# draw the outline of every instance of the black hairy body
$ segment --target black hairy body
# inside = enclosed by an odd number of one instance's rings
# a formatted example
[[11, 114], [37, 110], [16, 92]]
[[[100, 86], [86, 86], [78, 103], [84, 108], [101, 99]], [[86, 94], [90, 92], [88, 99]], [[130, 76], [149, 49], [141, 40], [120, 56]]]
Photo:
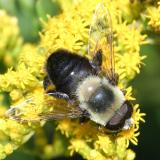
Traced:
[[46, 69], [50, 80], [56, 87], [56, 91], [61, 92], [62, 92], [68, 95], [70, 99], [74, 99], [75, 97], [75, 93], [78, 83], [90, 75], [96, 75], [96, 69], [92, 67], [92, 66], [88, 59], [86, 58], [73, 53], [71, 53], [65, 50], [58, 50], [48, 58], [46, 66]]
[[[76, 93], [77, 88], [80, 83], [88, 77], [90, 76], [94, 76], [98, 77], [101, 72], [102, 57], [101, 50], [98, 51], [92, 61], [84, 57], [80, 56], [76, 54], [63, 49], [59, 49], [49, 56], [48, 60], [47, 58], [46, 69], [47, 75], [44, 80], [44, 89], [54, 97], [64, 99], [71, 102], [76, 102], [78, 101]], [[88, 108], [94, 112], [95, 113], [105, 113], [108, 108], [110, 108], [114, 102], [115, 97], [112, 90], [103, 86], [101, 86], [90, 96], [87, 102], [88, 106]], [[113, 131], [117, 131], [123, 128], [124, 124], [125, 124], [125, 120], [130, 118], [133, 110], [129, 103], [130, 102], [125, 101], [119, 109], [115, 111], [114, 115], [111, 118], [105, 125], [106, 128]], [[55, 86], [55, 90], [47, 90], [47, 89], [50, 84], [54, 84]], [[88, 119], [90, 115], [89, 115], [87, 110], [83, 110], [85, 114], [84, 117], [88, 116]], [[113, 85], [110, 81], [109, 83], [113, 86]], [[81, 118], [83, 118], [82, 115]]]

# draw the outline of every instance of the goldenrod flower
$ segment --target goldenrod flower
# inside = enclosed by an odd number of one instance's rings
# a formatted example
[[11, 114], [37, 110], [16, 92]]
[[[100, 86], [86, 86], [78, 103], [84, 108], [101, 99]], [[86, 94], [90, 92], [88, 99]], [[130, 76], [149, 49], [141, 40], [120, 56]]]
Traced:
[[[13, 105], [20, 104], [20, 106], [25, 110], [20, 113], [21, 115], [25, 114], [26, 118], [32, 119], [30, 118], [36, 119], [39, 112], [41, 112], [42, 100], [42, 92], [39, 93], [39, 87], [41, 91], [42, 89], [42, 85], [40, 80], [38, 79], [42, 78], [43, 66], [45, 58], [41, 58], [43, 57], [34, 45], [27, 44], [23, 46], [22, 53], [20, 54], [19, 61], [16, 71], [13, 71], [12, 68], [8, 70], [8, 72], [3, 75], [0, 75], [0, 80], [1, 82], [0, 87], [0, 91], [7, 92], [9, 92], [12, 102]], [[7, 109], [0, 108], [3, 112], [1, 113], [0, 126], [0, 134], [2, 138], [0, 138], [0, 144], [3, 144], [5, 142], [6, 146], [0, 149], [0, 159], [4, 159], [7, 155], [11, 153], [30, 138], [33, 134], [34, 132], [33, 128], [37, 128], [39, 125], [39, 123], [35, 125], [25, 124], [21, 124], [17, 121], [6, 118], [5, 114], [6, 110]], [[32, 105], [28, 104], [28, 107], [24, 106], [24, 101], [30, 97], [33, 97], [34, 93], [36, 95], [37, 99], [35, 97], [34, 102], [35, 100], [37, 108], [33, 108], [34, 105]]]
[[160, 32], [160, 3], [159, 1], [157, 7], [152, 7], [154, 6], [149, 7], [147, 10], [146, 16], [149, 20], [148, 24], [152, 27], [155, 31]]
[[[137, 145], [137, 136], [139, 135], [138, 128], [140, 120], [144, 121], [141, 117], [145, 115], [140, 113], [135, 104], [133, 117], [135, 124], [130, 130], [124, 131], [115, 136], [107, 135], [101, 133], [95, 129], [93, 129], [92, 124], [88, 123], [82, 125], [77, 128], [78, 122], [66, 120], [59, 122], [58, 128], [64, 134], [68, 137], [72, 137], [71, 140], [71, 145], [69, 148], [71, 151], [71, 153], [76, 152], [80, 153], [84, 158], [91, 159], [106, 159], [111, 157], [123, 159], [134, 159], [135, 155], [131, 150], [127, 150], [130, 141]], [[88, 36], [88, 27], [96, 5], [100, 1], [92, 1], [88, 0], [83, 2], [79, 1], [74, 1], [74, 8], [73, 5], [70, 9], [66, 8], [62, 1], [62, 5], [65, 11], [60, 15], [56, 17], [48, 17], [48, 23], [44, 22], [44, 31], [41, 35], [41, 47], [44, 48], [44, 53], [48, 55], [54, 51], [58, 48], [66, 48], [72, 51], [77, 52], [80, 54], [87, 54]], [[118, 7], [122, 1], [116, 2], [115, 1], [111, 2], [106, 0], [105, 3], [110, 10], [113, 22], [113, 29], [115, 33], [115, 37], [116, 41], [114, 42], [115, 46], [116, 60], [116, 70], [120, 76], [120, 86], [128, 85], [126, 83], [136, 75], [134, 74], [140, 73], [139, 68], [142, 62], [141, 62], [145, 57], [139, 55], [140, 49], [140, 45], [145, 43], [146, 35], [141, 35], [142, 28], [139, 24], [134, 21], [127, 23], [127, 21], [123, 21], [124, 16], [123, 12], [124, 8]], [[131, 95], [131, 86], [127, 90], [127, 99], [133, 100], [134, 99]], [[105, 154], [100, 154], [102, 149]], [[97, 136], [94, 135], [97, 133]]]
[[[88, 34], [91, 21], [96, 6], [99, 2], [99, 0], [87, 0], [83, 1], [79, 0], [75, 0], [73, 4], [68, 3], [68, 7], [64, 5], [65, 1], [59, 1], [62, 5], [63, 11], [61, 14], [55, 17], [48, 16], [48, 21], [46, 22], [42, 21], [43, 25], [43, 32], [40, 33], [40, 45], [36, 46], [29, 44], [24, 45], [19, 57], [19, 62], [15, 70], [9, 69], [7, 73], [3, 75], [0, 75], [0, 90], [2, 91], [9, 92], [12, 100], [12, 107], [16, 107], [15, 116], [19, 116], [26, 122], [25, 124], [6, 118], [3, 114], [0, 123], [0, 133], [2, 132], [3, 141], [0, 138], [0, 145], [5, 141], [7, 145], [3, 148], [0, 146], [0, 159], [4, 158], [28, 139], [34, 133], [34, 129], [45, 123], [38, 121], [39, 115], [54, 110], [55, 106], [63, 104], [63, 102], [52, 98], [53, 102], [51, 106], [46, 106], [44, 92], [42, 82], [45, 75], [44, 70], [44, 65], [47, 57], [58, 48], [64, 48], [76, 52], [81, 55], [88, 55], [87, 51], [89, 35]], [[132, 117], [134, 121], [134, 125], [128, 130], [122, 131], [116, 134], [109, 134], [104, 132], [103, 128], [99, 129], [91, 122], [81, 124], [76, 120], [65, 120], [59, 121], [56, 129], [66, 136], [69, 142], [68, 149], [71, 155], [76, 151], [86, 159], [92, 160], [121, 159], [131, 160], [135, 158], [135, 154], [132, 150], [128, 149], [130, 141], [131, 142], [136, 145], [138, 144], [137, 136], [139, 135], [139, 122], [144, 121], [143, 116], [146, 114], [140, 113], [139, 105], [137, 104], [133, 106], [134, 111]], [[115, 53], [116, 67], [116, 71], [120, 76], [119, 87], [127, 86], [128, 81], [135, 77], [140, 71], [140, 66], [144, 57], [140, 55], [140, 45], [145, 43], [146, 35], [141, 34], [142, 28], [139, 24], [129, 12], [128, 5], [128, 0], [120, 0], [116, 1], [104, 0], [104, 4], [106, 4], [110, 12], [113, 23]], [[44, 155], [47, 157], [51, 156], [52, 144], [48, 146], [44, 140], [41, 144], [45, 145]], [[126, 98], [129, 100], [135, 100], [132, 96], [132, 87], [128, 87], [126, 90]], [[118, 4], [125, 4], [126, 4], [124, 8]], [[126, 11], [125, 16], [124, 15], [124, 10]], [[33, 121], [39, 123], [32, 123]]]
[[21, 48], [22, 42], [22, 38], [20, 36], [20, 32], [18, 26], [18, 22], [16, 17], [12, 17], [8, 15], [7, 14], [4, 10], [0, 10], [0, 17], [1, 21], [0, 26], [0, 63], [2, 63], [2, 60], [6, 67], [10, 67], [16, 64], [15, 61], [17, 58], [17, 56]]

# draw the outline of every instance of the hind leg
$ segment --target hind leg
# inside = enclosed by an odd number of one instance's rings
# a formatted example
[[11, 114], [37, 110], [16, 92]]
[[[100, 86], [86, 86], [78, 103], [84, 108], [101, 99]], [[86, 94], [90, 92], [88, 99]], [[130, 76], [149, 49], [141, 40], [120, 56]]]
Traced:
[[65, 100], [71, 105], [75, 104], [75, 100], [70, 98], [69, 95], [68, 95], [65, 93], [54, 90], [48, 90], [47, 93], [49, 95], [59, 99], [64, 99]]
[[46, 76], [43, 81], [43, 86], [44, 90], [47, 90], [49, 87], [50, 86], [53, 84], [51, 83], [48, 76]]
[[47, 94], [55, 97], [56, 98], [63, 99], [69, 101], [70, 100], [69, 96], [65, 93], [54, 90], [49, 90], [48, 89]]
[[49, 79], [47, 75], [44, 79], [43, 84], [43, 86], [47, 94], [56, 98], [63, 99], [67, 101], [71, 104], [73, 104], [75, 101], [72, 99], [70, 99], [69, 95], [68, 95], [65, 93], [57, 91], [54, 89], [50, 89], [49, 85], [50, 87], [52, 84]]

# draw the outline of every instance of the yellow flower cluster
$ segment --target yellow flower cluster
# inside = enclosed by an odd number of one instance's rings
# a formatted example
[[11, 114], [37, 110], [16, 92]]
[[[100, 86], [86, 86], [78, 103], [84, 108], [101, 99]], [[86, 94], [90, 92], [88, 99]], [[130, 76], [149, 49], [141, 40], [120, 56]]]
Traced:
[[153, 6], [148, 8], [147, 10], [147, 14], [146, 15], [149, 20], [148, 24], [157, 32], [160, 32], [160, 3], [159, 1], [157, 7], [153, 7]]
[[[42, 47], [45, 48], [45, 53], [49, 54], [58, 48], [66, 48], [72, 51], [75, 51], [81, 54], [87, 54], [88, 32], [89, 26], [92, 19], [92, 15], [94, 11], [96, 4], [100, 1], [83, 1], [83, 3], [77, 3], [80, 1], [74, 1], [76, 6], [69, 8], [64, 8], [65, 12], [60, 15], [56, 17], [48, 17], [48, 21], [43, 23], [44, 25], [44, 35], [42, 32], [41, 37], [42, 41], [41, 42]], [[140, 50], [140, 45], [145, 43], [146, 35], [141, 35], [142, 28], [139, 24], [135, 22], [127, 23], [127, 20], [122, 19], [130, 13], [131, 16], [131, 8], [129, 11], [129, 1], [125, 1], [120, 0], [116, 1], [111, 1], [107, 0], [109, 1], [104, 1], [111, 14], [113, 29], [115, 33], [114, 37], [118, 40], [114, 42], [115, 44], [116, 64], [117, 72], [119, 73], [120, 79], [127, 81], [133, 78], [136, 73], [139, 73], [139, 70], [141, 62], [145, 57], [141, 57], [139, 54]], [[126, 2], [124, 6], [119, 4], [124, 4]], [[65, 6], [65, 4], [61, 6]], [[59, 21], [59, 23], [55, 22]], [[89, 7], [88, 5], [89, 2]]]
[[8, 16], [4, 10], [0, 10], [0, 17], [1, 21], [0, 28], [0, 60], [1, 64], [2, 62], [7, 66], [5, 67], [10, 67], [16, 64], [15, 61], [16, 59], [22, 44], [22, 38], [20, 38], [19, 33], [20, 35], [20, 31], [19, 31], [17, 18]]
[[[142, 116], [146, 115], [139, 112], [138, 105], [135, 105], [134, 108], [133, 118], [135, 122], [133, 127], [129, 131], [124, 131], [115, 136], [111, 135], [105, 135], [93, 128], [92, 124], [88, 123], [83, 124], [78, 127], [78, 122], [68, 120], [64, 120], [59, 123], [57, 128], [65, 135], [71, 139], [69, 149], [71, 153], [76, 152], [80, 153], [84, 158], [89, 159], [134, 159], [135, 155], [132, 151], [127, 149], [129, 144], [129, 140], [136, 145], [138, 141], [136, 137], [139, 135], [138, 128], [139, 130], [139, 121], [144, 121]], [[99, 1], [85, 0], [87, 1], [74, 1], [74, 6], [66, 5], [65, 6], [65, 2], [61, 1], [63, 9], [63, 13], [56, 17], [48, 17], [48, 22], [43, 22], [44, 26], [44, 32], [41, 33], [41, 45], [46, 55], [50, 54], [58, 48], [65, 48], [72, 51], [76, 52], [82, 55], [87, 55], [88, 35], [89, 25], [90, 25], [94, 10], [96, 6]], [[134, 77], [136, 73], [139, 73], [139, 69], [142, 61], [145, 57], [140, 55], [140, 45], [145, 43], [146, 35], [141, 35], [142, 27], [135, 21], [131, 21], [129, 24], [127, 21], [123, 20], [124, 16], [124, 8], [128, 9], [127, 2], [125, 6], [119, 7], [119, 3], [125, 3], [120, 0], [114, 1], [105, 0], [104, 2], [109, 10], [110, 11], [113, 23], [113, 28], [115, 40], [114, 42], [115, 48], [116, 71], [120, 76], [120, 86], [126, 85], [128, 81]], [[133, 100], [134, 99], [131, 95], [132, 88], [128, 87], [126, 95], [127, 99]]]
[[2, 106], [0, 106], [0, 159], [4, 159], [6, 156], [6, 155], [10, 154], [22, 144], [28, 140], [33, 134], [35, 132], [30, 128], [26, 127], [26, 126], [19, 123], [13, 120], [7, 119], [4, 116], [6, 109]]
[[[82, 55], [88, 55], [87, 51], [89, 35], [88, 34], [94, 10], [99, 1], [100, 0], [75, 0], [74, 3], [69, 3], [65, 6], [66, 2], [61, 0], [63, 11], [60, 15], [53, 17], [48, 16], [48, 21], [46, 22], [42, 21], [43, 25], [43, 32], [40, 33], [41, 40], [39, 46], [36, 46], [29, 44], [24, 45], [19, 56], [19, 62], [15, 70], [11, 69], [5, 74], [0, 76], [0, 91], [7, 92], [9, 93], [12, 101], [12, 106], [16, 108], [15, 116], [21, 117], [21, 120], [26, 123], [19, 123], [4, 116], [4, 111], [2, 111], [0, 122], [0, 159], [4, 159], [6, 155], [10, 154], [15, 149], [30, 138], [33, 133], [34, 129], [45, 123], [39, 123], [39, 115], [53, 110], [57, 106], [63, 103], [58, 100], [53, 99], [51, 105], [46, 105], [45, 100], [47, 97], [44, 93], [42, 83], [44, 75], [45, 77], [44, 68], [46, 57], [59, 48], [64, 48]], [[138, 142], [137, 137], [139, 134], [139, 125], [140, 121], [144, 121], [142, 117], [146, 114], [140, 113], [139, 105], [133, 105], [134, 110], [132, 118], [134, 119], [134, 125], [128, 130], [115, 134], [105, 134], [103, 129], [98, 129], [91, 121], [80, 125], [78, 120], [63, 120], [58, 122], [57, 129], [58, 130], [67, 137], [70, 143], [68, 147], [71, 155], [76, 151], [86, 159], [103, 160], [120, 159], [131, 160], [135, 158], [135, 153], [128, 148], [130, 141], [136, 145]], [[131, 10], [128, 9], [129, 0], [120, 0], [116, 1], [104, 0], [104, 3], [110, 11], [113, 24], [115, 53], [116, 71], [120, 76], [119, 87], [126, 86], [128, 81], [133, 78], [139, 71], [141, 61], [144, 57], [140, 56], [140, 45], [144, 43], [146, 36], [141, 34], [141, 26], [135, 21], [133, 21], [134, 17], [129, 17]], [[132, 96], [132, 87], [128, 87], [126, 90], [126, 98], [129, 100], [135, 100]], [[51, 154], [51, 146], [45, 147], [46, 154]], [[124, 7], [118, 6], [126, 1]], [[127, 11], [124, 17], [124, 10]], [[3, 144], [5, 143], [5, 147], [2, 147]], [[125, 19], [126, 16], [130, 19]]]
[[[41, 91], [39, 95], [39, 89], [42, 85], [40, 81], [38, 80], [43, 77], [42, 76], [44, 60], [43, 56], [39, 53], [38, 52], [36, 47], [32, 45], [28, 44], [27, 44], [22, 47], [21, 55], [20, 53], [19, 59], [19, 63], [17, 67], [16, 71], [9, 69], [7, 73], [0, 75], [0, 80], [1, 82], [0, 86], [0, 90], [2, 93], [4, 92], [8, 92], [11, 98], [12, 102], [13, 105], [20, 104], [20, 107], [24, 108], [24, 110], [27, 105], [27, 109], [25, 111], [24, 115], [28, 115], [25, 117], [31, 119], [32, 116], [34, 120], [38, 114], [35, 114], [41, 111], [42, 101], [38, 100], [41, 98], [42, 93]], [[22, 124], [17, 121], [14, 120], [7, 117], [6, 118], [5, 112], [6, 114], [6, 108], [1, 103], [0, 111], [0, 159], [5, 159], [6, 155], [10, 154], [21, 145], [25, 142], [32, 136], [34, 132], [33, 127], [35, 130], [35, 128], [39, 127], [39, 123], [35, 125], [26, 124]], [[33, 108], [33, 104], [32, 106], [28, 104], [24, 105], [24, 101], [30, 97], [34, 96], [33, 95], [33, 94], [37, 95], [37, 100], [35, 97], [34, 101], [36, 101], [36, 108]], [[3, 101], [3, 94], [1, 96], [1, 102]], [[22, 113], [19, 114], [23, 115], [23, 112]]]
[[[139, 73], [140, 71], [139, 69], [143, 59], [146, 57], [144, 56], [140, 56], [140, 45], [145, 43], [146, 35], [142, 35], [141, 32], [141, 26], [135, 22], [130, 23], [132, 24], [127, 24], [124, 22], [116, 26], [116, 30], [117, 44], [115, 47], [115, 52], [117, 57], [116, 62], [117, 60], [116, 67], [117, 68], [120, 78], [120, 80], [125, 80], [125, 82], [131, 79], [135, 76], [135, 74]], [[128, 63], [129, 62], [131, 63]]]

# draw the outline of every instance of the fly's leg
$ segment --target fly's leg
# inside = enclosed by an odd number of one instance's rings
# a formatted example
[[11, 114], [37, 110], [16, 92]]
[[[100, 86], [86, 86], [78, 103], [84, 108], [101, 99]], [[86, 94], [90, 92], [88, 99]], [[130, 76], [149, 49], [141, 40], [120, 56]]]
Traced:
[[79, 118], [79, 122], [82, 124], [89, 121], [89, 116], [90, 116], [88, 112], [85, 110], [84, 110], [81, 117]]
[[93, 58], [93, 61], [92, 61], [97, 67], [101, 67], [102, 63], [102, 50], [98, 50], [96, 54]]
[[55, 97], [56, 98], [63, 99], [69, 101], [70, 101], [70, 100], [69, 96], [65, 93], [54, 90], [49, 90], [48, 89], [47, 94]]
[[65, 93], [54, 90], [49, 90], [48, 89], [47, 94], [56, 98], [63, 99], [67, 101], [70, 105], [74, 105], [75, 104], [75, 100], [70, 98], [69, 95], [68, 95]]
[[112, 79], [110, 80], [107, 76], [107, 78], [112, 85], [117, 86], [118, 85], [119, 77], [119, 76], [116, 72], [114, 75], [114, 79]]
[[43, 86], [44, 90], [47, 90], [49, 87], [50, 86], [53, 84], [51, 83], [48, 76], [46, 76], [43, 81]]

